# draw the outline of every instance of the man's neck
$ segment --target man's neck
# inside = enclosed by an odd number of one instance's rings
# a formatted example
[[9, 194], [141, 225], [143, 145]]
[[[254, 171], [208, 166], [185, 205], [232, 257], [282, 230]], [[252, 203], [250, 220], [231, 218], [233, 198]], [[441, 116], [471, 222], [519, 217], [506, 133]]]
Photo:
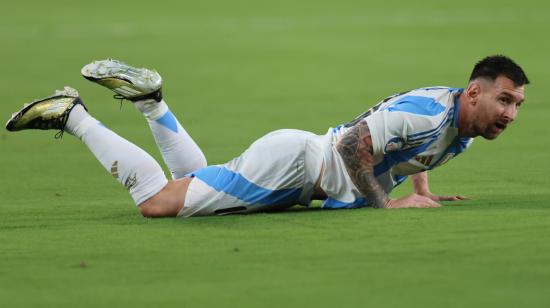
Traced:
[[459, 108], [458, 121], [458, 137], [473, 137], [471, 133], [471, 129], [467, 120], [469, 112], [469, 99], [466, 94], [466, 91], [464, 91], [459, 95], [457, 103]]

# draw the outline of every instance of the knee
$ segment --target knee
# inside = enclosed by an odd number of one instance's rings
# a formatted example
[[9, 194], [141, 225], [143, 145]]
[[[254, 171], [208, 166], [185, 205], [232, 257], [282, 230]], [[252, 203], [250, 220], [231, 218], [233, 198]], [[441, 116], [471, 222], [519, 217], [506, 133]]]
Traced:
[[145, 217], [153, 218], [162, 217], [176, 217], [179, 210], [174, 202], [170, 202], [170, 196], [166, 196], [166, 192], [162, 191], [156, 195], [139, 205], [139, 209], [141, 214]]
[[145, 217], [149, 217], [153, 218], [158, 217], [175, 217], [184, 205], [185, 196], [188, 184], [190, 180], [188, 177], [183, 179], [169, 182], [162, 190], [152, 197], [139, 205], [140, 213]]
[[140, 203], [139, 210], [143, 217], [153, 218], [158, 217], [165, 217], [164, 213], [161, 210], [161, 206], [157, 204], [153, 201], [154, 197], [150, 199], [141, 204]]

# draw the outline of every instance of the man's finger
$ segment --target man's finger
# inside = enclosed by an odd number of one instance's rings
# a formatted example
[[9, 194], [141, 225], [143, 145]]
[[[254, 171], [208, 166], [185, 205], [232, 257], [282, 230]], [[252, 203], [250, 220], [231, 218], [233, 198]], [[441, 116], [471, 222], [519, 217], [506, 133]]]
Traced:
[[[454, 197], [454, 200], [448, 200], [451, 201], [459, 201], [470, 200], [470, 199], [464, 196], [458, 195]], [[462, 205], [462, 203], [452, 203], [453, 206], [457, 206]]]
[[442, 206], [438, 203], [434, 202], [435, 203], [427, 203], [419, 204], [418, 207], [421, 208], [436, 208]]
[[425, 202], [422, 203], [422, 207], [427, 208], [432, 208], [439, 207], [442, 205], [434, 201], [429, 198], [426, 198]]
[[465, 197], [460, 195], [456, 195], [458, 196], [439, 196], [436, 198], [440, 201], [457, 201], [465, 200], [469, 199]]

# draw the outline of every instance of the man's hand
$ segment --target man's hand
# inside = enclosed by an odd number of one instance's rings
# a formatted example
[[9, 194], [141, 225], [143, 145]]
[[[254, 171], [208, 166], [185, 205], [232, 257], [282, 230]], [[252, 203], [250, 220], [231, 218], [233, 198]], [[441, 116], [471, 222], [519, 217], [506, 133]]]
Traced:
[[387, 208], [433, 208], [440, 207], [441, 205], [428, 197], [413, 193], [411, 195], [397, 199], [389, 199], [386, 203], [384, 207]]
[[452, 196], [440, 196], [432, 194], [430, 191], [425, 191], [427, 192], [420, 192], [418, 193], [419, 195], [427, 197], [434, 201], [456, 201], [467, 200], [468, 198], [464, 196], [460, 195]]
[[414, 192], [421, 196], [427, 197], [434, 201], [459, 201], [469, 199], [461, 195], [451, 196], [440, 196], [432, 194], [429, 189], [428, 180], [428, 175], [426, 171], [420, 173], [414, 174], [410, 176], [413, 186]]

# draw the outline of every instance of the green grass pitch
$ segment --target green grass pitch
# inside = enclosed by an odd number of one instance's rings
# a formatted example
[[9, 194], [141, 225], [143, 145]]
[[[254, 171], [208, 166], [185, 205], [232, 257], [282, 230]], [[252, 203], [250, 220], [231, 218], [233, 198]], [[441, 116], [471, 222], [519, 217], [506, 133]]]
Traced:
[[[352, 210], [332, 211], [297, 209], [282, 213], [188, 219], [145, 219], [140, 216], [126, 191], [107, 173], [81, 143], [70, 135], [55, 141], [53, 131], [0, 132], [0, 307], [395, 307], [547, 307], [550, 300], [550, 200], [548, 121], [550, 4], [546, 1], [320, 1], [125, 1], [24, 1], [3, 2], [0, 11], [0, 118], [5, 120], [26, 101], [45, 96], [67, 84], [77, 88], [92, 113], [109, 127], [161, 160], [145, 122], [128, 102], [121, 109], [108, 91], [81, 78], [78, 70], [89, 61], [111, 57], [160, 70], [164, 79], [165, 98], [174, 112], [204, 150], [211, 163], [222, 163], [241, 153], [254, 139], [277, 128], [298, 128], [324, 134], [328, 127], [350, 120], [382, 98], [399, 91], [430, 85], [464, 86], [474, 62], [488, 54], [503, 53], [519, 61], [532, 81], [516, 122], [496, 141], [477, 140], [469, 151], [430, 174], [432, 191], [443, 194], [464, 194], [472, 200], [431, 210]], [[411, 192], [407, 181], [393, 195], [400, 196]]]

